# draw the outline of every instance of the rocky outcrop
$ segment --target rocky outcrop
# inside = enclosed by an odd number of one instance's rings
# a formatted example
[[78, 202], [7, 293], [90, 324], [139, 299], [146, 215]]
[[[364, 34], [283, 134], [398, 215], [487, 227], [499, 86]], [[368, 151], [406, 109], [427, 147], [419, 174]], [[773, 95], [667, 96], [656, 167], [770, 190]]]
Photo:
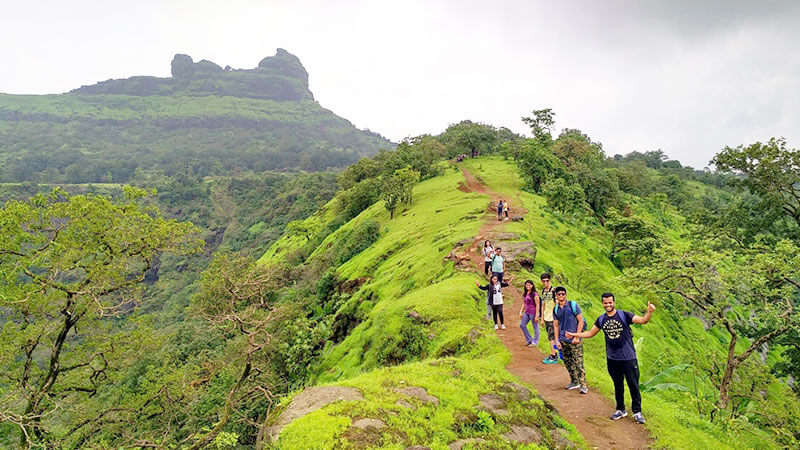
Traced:
[[314, 100], [308, 85], [308, 73], [297, 56], [279, 48], [275, 55], [262, 59], [255, 69], [233, 69], [228, 66], [224, 69], [216, 63], [206, 60], [194, 62], [190, 55], [176, 54], [171, 63], [171, 78], [141, 76], [105, 81], [73, 90], [71, 93], [95, 95], [101, 94], [106, 95], [161, 96], [178, 94], [192, 96], [202, 96], [213, 95], [265, 99], [282, 101], [301, 100]]
[[363, 396], [358, 389], [340, 386], [320, 386], [306, 389], [294, 397], [290, 403], [283, 411], [271, 427], [267, 430], [268, 434], [274, 438], [278, 436], [285, 426], [297, 419], [302, 417], [327, 405], [338, 401], [353, 400], [363, 400]]

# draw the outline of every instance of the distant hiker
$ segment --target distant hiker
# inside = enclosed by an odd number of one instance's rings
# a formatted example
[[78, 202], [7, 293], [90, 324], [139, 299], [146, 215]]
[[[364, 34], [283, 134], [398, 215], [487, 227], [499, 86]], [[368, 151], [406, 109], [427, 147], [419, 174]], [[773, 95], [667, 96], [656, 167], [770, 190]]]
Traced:
[[489, 240], [484, 241], [484, 246], [482, 250], [482, 253], [484, 257], [484, 272], [487, 277], [492, 264], [492, 260], [495, 255], [495, 251], [491, 244]]
[[505, 216], [505, 220], [508, 220], [509, 216], [509, 208], [508, 203], [507, 201], [503, 201], [503, 212]]
[[557, 304], [553, 311], [555, 332], [558, 336], [557, 347], [562, 350], [564, 363], [570, 376], [570, 382], [565, 388], [569, 390], [580, 389], [580, 394], [585, 394], [589, 391], [586, 386], [585, 373], [583, 358], [583, 348], [579, 337], [568, 338], [565, 332], [576, 333], [585, 329], [585, 324], [581, 309], [577, 302], [567, 300], [566, 290], [562, 285], [554, 289]]
[[[481, 286], [479, 282], [475, 282], [479, 288], [487, 291], [487, 304], [491, 305], [495, 329], [505, 329], [503, 313], [503, 306], [502, 287], [507, 287], [509, 284], [498, 280], [497, 276], [492, 276], [490, 283], [485, 286]], [[499, 323], [498, 320], [498, 315], [499, 317]]]
[[[523, 304], [519, 313], [521, 318], [520, 325], [526, 340], [526, 346], [534, 346], [538, 345], [540, 337], [539, 326], [539, 316], [541, 309], [539, 294], [535, 291], [534, 281], [528, 280], [524, 282], [523, 297]], [[534, 331], [534, 337], [532, 338], [526, 325], [530, 322]]]
[[591, 330], [577, 333], [565, 332], [566, 337], [592, 338], [602, 329], [605, 337], [607, 358], [607, 368], [614, 385], [616, 404], [616, 412], [609, 418], [616, 420], [626, 417], [624, 380], [626, 381], [631, 394], [632, 408], [635, 420], [641, 424], [646, 423], [641, 411], [641, 395], [639, 389], [639, 374], [638, 363], [632, 336], [631, 324], [643, 324], [648, 323], [653, 312], [657, 308], [652, 303], [648, 303], [647, 313], [642, 317], [627, 311], [623, 311], [615, 309], [615, 299], [613, 293], [604, 293], [600, 296], [606, 313], [597, 318]]
[[548, 273], [542, 273], [540, 277], [543, 284], [542, 290], [540, 294], [541, 310], [541, 319], [542, 323], [545, 327], [550, 345], [550, 355], [542, 361], [546, 364], [554, 364], [558, 362], [556, 338], [553, 321], [554, 320], [553, 313], [555, 302], [554, 290], [551, 284], [551, 275]]
[[[491, 244], [490, 240], [486, 240], [483, 247], [482, 252], [484, 259], [484, 271], [485, 275], [489, 276], [489, 271], [492, 265], [492, 261], [495, 255], [495, 251]], [[487, 320], [491, 318], [492, 312], [491, 305], [487, 304], [487, 313], [485, 317]]]
[[497, 213], [498, 221], [502, 220], [503, 214], [503, 200], [500, 200], [497, 207]]
[[495, 254], [492, 260], [492, 275], [497, 277], [500, 282], [502, 283], [505, 269], [505, 260], [502, 254], [502, 249], [499, 247], [495, 249]]

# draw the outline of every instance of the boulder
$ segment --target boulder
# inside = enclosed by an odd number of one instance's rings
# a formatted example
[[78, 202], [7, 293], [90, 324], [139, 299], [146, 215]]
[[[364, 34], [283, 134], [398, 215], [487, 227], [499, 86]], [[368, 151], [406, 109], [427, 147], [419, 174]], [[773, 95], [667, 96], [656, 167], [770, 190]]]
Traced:
[[508, 414], [505, 402], [501, 396], [496, 394], [484, 394], [479, 397], [479, 400], [482, 406], [493, 414], [502, 415]]
[[378, 419], [366, 418], [362, 418], [353, 422], [352, 426], [358, 428], [364, 429], [369, 428], [373, 428], [380, 429], [386, 427], [386, 424], [382, 421]]
[[302, 417], [327, 405], [338, 401], [355, 400], [363, 400], [363, 396], [358, 389], [340, 386], [319, 386], [307, 388], [303, 391], [294, 397], [288, 406], [285, 408], [276, 421], [268, 430], [269, 435], [275, 438], [279, 435], [283, 428], [295, 420]]
[[444, 262], [450, 261], [454, 261], [454, 267], [457, 269], [471, 270], [473, 268], [473, 264], [470, 256], [468, 252], [461, 250], [455, 250], [455, 249], [450, 252], [448, 256], [444, 258]]
[[469, 443], [479, 443], [486, 442], [483, 438], [470, 438], [468, 439], [460, 439], [449, 444], [448, 443], [449, 450], [461, 450], [463, 446]]
[[503, 435], [509, 441], [521, 443], [540, 443], [542, 439], [542, 432], [537, 428], [528, 426], [516, 425], [510, 425], [511, 430]]
[[394, 391], [402, 394], [408, 397], [416, 398], [426, 403], [430, 403], [434, 405], [439, 405], [439, 400], [437, 397], [429, 395], [425, 389], [421, 387], [406, 387], [404, 388], [395, 388]]

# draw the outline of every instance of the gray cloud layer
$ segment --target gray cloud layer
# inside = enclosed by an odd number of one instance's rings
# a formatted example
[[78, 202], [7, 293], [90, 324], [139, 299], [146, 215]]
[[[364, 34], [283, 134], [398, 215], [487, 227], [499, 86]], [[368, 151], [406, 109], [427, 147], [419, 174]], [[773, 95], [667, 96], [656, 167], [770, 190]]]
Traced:
[[356, 123], [398, 140], [409, 135], [439, 132], [449, 124], [467, 118], [526, 132], [519, 118], [535, 108], [552, 107], [558, 113], [558, 127], [577, 127], [603, 143], [608, 154], [660, 148], [683, 162], [702, 168], [722, 146], [748, 143], [774, 136], [786, 136], [792, 145], [799, 145], [800, 95], [797, 88], [800, 60], [795, 51], [800, 41], [800, 3], [788, 1], [542, 1], [456, 2], [312, 1], [230, 2], [176, 1], [106, 2], [86, 0], [4, 6], [0, 21], [0, 62], [0, 93], [57, 93], [100, 80], [141, 74], [168, 75], [171, 55], [178, 52], [236, 67], [251, 67], [280, 46], [298, 55], [309, 70], [312, 89], [320, 103]]

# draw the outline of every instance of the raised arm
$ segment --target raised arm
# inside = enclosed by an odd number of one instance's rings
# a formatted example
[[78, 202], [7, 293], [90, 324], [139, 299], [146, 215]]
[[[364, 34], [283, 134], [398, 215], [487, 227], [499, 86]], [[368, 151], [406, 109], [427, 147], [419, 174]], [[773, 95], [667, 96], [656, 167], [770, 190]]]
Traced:
[[634, 315], [632, 321], [636, 324], [644, 324], [648, 323], [651, 318], [653, 312], [655, 311], [656, 307], [653, 303], [648, 303], [648, 308], [646, 314], [642, 317], [643, 316]]

